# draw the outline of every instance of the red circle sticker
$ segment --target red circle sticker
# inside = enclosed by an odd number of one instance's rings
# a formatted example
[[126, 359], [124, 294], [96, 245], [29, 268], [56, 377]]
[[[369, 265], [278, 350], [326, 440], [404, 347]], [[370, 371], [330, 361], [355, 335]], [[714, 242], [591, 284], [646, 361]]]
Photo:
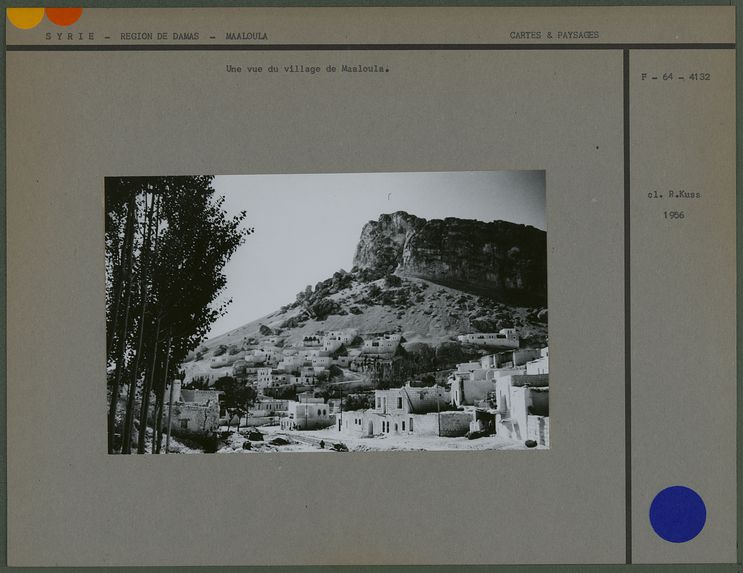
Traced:
[[79, 19], [82, 14], [83, 10], [82, 8], [46, 8], [46, 15], [51, 22], [60, 26], [68, 26], [75, 23]]

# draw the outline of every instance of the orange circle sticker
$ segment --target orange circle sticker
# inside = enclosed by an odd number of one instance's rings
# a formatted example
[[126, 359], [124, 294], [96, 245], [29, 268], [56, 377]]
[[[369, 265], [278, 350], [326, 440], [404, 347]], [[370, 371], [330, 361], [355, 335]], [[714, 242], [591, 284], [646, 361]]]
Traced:
[[7, 8], [6, 14], [8, 19], [16, 28], [23, 29], [32, 29], [40, 23], [44, 15], [44, 8]]
[[48, 19], [55, 24], [62, 26], [68, 26], [75, 23], [79, 19], [82, 14], [83, 10], [82, 8], [46, 8], [46, 14]]

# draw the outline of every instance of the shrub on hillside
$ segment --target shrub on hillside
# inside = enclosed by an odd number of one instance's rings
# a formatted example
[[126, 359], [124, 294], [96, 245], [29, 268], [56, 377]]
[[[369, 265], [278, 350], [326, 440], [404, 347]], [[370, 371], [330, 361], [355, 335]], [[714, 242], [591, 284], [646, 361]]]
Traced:
[[378, 269], [362, 268], [357, 271], [357, 276], [360, 281], [366, 283], [375, 281], [384, 276], [384, 273]]
[[472, 328], [479, 332], [497, 332], [500, 328], [500, 321], [491, 319], [477, 319], [471, 321]]
[[341, 308], [340, 304], [333, 299], [325, 298], [311, 305], [310, 310], [311, 312], [317, 320], [325, 320], [329, 315], [337, 313]]
[[300, 326], [307, 318], [303, 315], [299, 315], [301, 316], [296, 316], [289, 318], [281, 323], [280, 328], [295, 328]]
[[328, 372], [328, 380], [338, 379], [342, 379], [344, 376], [343, 370], [339, 367], [334, 364], [329, 367]]
[[369, 286], [367, 290], [367, 294], [369, 298], [374, 299], [380, 296], [382, 292], [382, 289], [377, 284], [373, 284]]
[[402, 286], [402, 279], [398, 276], [392, 274], [385, 276], [385, 286], [388, 288], [394, 288]]

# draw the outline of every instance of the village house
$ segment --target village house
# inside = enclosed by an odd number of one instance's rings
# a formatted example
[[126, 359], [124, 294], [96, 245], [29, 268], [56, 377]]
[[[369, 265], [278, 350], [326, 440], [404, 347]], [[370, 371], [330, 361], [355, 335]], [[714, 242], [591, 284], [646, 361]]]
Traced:
[[276, 369], [269, 367], [264, 368], [258, 368], [257, 371], [256, 386], [259, 390], [263, 390], [267, 388], [289, 384], [290, 383], [289, 376], [285, 371]]
[[281, 419], [280, 426], [282, 430], [310, 430], [326, 428], [333, 424], [333, 419], [331, 416], [328, 405], [323, 403], [322, 399], [313, 398], [309, 401], [289, 401], [287, 416]]
[[227, 368], [216, 371], [205, 372], [195, 369], [185, 369], [185, 377], [183, 381], [184, 384], [189, 384], [197, 379], [205, 381], [208, 385], [212, 385], [218, 379], [231, 373], [231, 369]]
[[315, 371], [314, 367], [310, 366], [304, 366], [300, 368], [299, 373], [301, 376], [305, 376], [309, 377], [316, 376], [317, 372]]
[[250, 410], [250, 415], [258, 417], [285, 416], [288, 414], [289, 401], [270, 398], [265, 396], [258, 396], [254, 405]]
[[384, 334], [384, 335], [368, 339], [364, 341], [361, 349], [363, 354], [380, 355], [394, 354], [401, 342], [402, 338], [401, 334]]
[[256, 368], [256, 386], [261, 389], [272, 386], [272, 376], [273, 368], [269, 367], [265, 367], [261, 368]]
[[298, 356], [285, 356], [277, 365], [277, 369], [282, 370], [288, 372], [298, 372], [299, 370], [305, 363], [304, 359]]
[[516, 368], [527, 365], [526, 363], [539, 357], [540, 355], [540, 350], [535, 348], [521, 348], [498, 353], [494, 355], [497, 361], [497, 368]]
[[354, 340], [358, 333], [357, 329], [345, 329], [347, 330], [333, 331], [329, 331], [325, 336], [325, 340], [335, 340], [341, 342], [341, 344], [348, 345]]
[[375, 410], [382, 413], [416, 413], [420, 414], [435, 411], [448, 401], [449, 394], [442, 386], [422, 387], [412, 387], [409, 383], [402, 387], [375, 391]]
[[[451, 403], [456, 407], [467, 405], [473, 405], [488, 398], [495, 390], [495, 381], [500, 377], [527, 373], [526, 360], [539, 355], [539, 351], [534, 349], [525, 349], [483, 356], [479, 362], [459, 363], [457, 368], [449, 377], [451, 397]], [[512, 367], [515, 362], [518, 366]]]
[[324, 335], [323, 340], [323, 350], [330, 352], [334, 352], [339, 349], [343, 345], [348, 345], [353, 341], [357, 334], [356, 329], [348, 329], [350, 330], [335, 331], [331, 331]]
[[326, 369], [331, 366], [333, 361], [332, 357], [328, 356], [314, 356], [311, 361], [313, 368], [318, 369]]
[[[182, 389], [180, 380], [174, 380], [172, 391], [172, 408], [167, 407], [163, 408], [163, 425], [167, 429], [168, 416], [170, 412], [171, 430], [174, 435], [196, 435], [207, 436], [217, 431], [219, 427], [220, 410], [219, 397], [222, 392], [214, 390], [204, 390]], [[165, 396], [170, 396], [170, 389], [168, 385]]]
[[314, 373], [310, 374], [301, 373], [297, 375], [291, 375], [289, 378], [289, 383], [299, 386], [313, 386], [317, 384], [317, 379]]
[[313, 357], [321, 356], [322, 355], [326, 355], [322, 349], [323, 348], [305, 348], [301, 349], [298, 349], [298, 353], [297, 356], [301, 357], [304, 361], [309, 362], [311, 361]]
[[323, 345], [322, 347], [324, 351], [332, 353], [339, 349], [343, 344], [339, 339], [329, 338], [326, 336], [323, 341]]
[[521, 441], [534, 440], [540, 445], [549, 446], [549, 374], [523, 374], [501, 377], [496, 382], [496, 432], [512, 439]]
[[[489, 394], [495, 391], [495, 383], [492, 379], [483, 377], [482, 378], [466, 377], [454, 375], [451, 379], [450, 396], [451, 394], [451, 404], [456, 407], [467, 405], [474, 405], [476, 402], [487, 398]], [[481, 370], [477, 372], [487, 375], [486, 371]]]
[[[216, 390], [193, 389], [181, 387], [179, 393], [181, 401], [202, 404], [206, 404], [212, 401], [218, 401], [222, 391]], [[174, 385], [174, 401], [176, 401], [175, 394], [178, 385]]]
[[461, 335], [457, 337], [460, 342], [467, 344], [484, 347], [505, 348], [518, 348], [520, 341], [519, 335], [515, 329], [502, 329], [497, 333], [473, 333]]
[[363, 354], [351, 359], [350, 370], [358, 372], [367, 372], [372, 371], [381, 366], [386, 367], [391, 366], [392, 360], [389, 355], [373, 354]]
[[253, 365], [264, 364], [268, 358], [268, 354], [260, 349], [254, 349], [245, 354], [244, 360], [249, 364]]
[[[460, 375], [469, 373], [474, 371], [481, 370], [489, 367], [482, 364], [484, 360], [480, 362], [473, 362], [461, 363], [457, 364], [457, 369], [455, 373]], [[489, 358], [488, 356], [483, 358]]]
[[321, 347], [323, 344], [323, 337], [316, 335], [305, 335], [302, 340], [302, 346], [307, 347]]
[[549, 349], [547, 347], [541, 349], [539, 358], [526, 363], [526, 374], [545, 374], [549, 372]]
[[255, 368], [254, 364], [250, 363], [243, 358], [236, 361], [232, 365], [233, 375], [238, 375], [239, 373], [248, 374], [252, 370], [255, 375]]
[[449, 378], [452, 405], [457, 407], [474, 406], [471, 410], [473, 417], [470, 430], [496, 432], [519, 441], [534, 440], [540, 445], [547, 445], [549, 441], [548, 375], [549, 371], [548, 347], [540, 349], [519, 349], [481, 357], [478, 370], [474, 363], [461, 363]]
[[282, 349], [274, 347], [263, 347], [259, 350], [265, 355], [265, 362], [275, 366], [283, 357], [282, 353]]
[[315, 395], [313, 391], [306, 391], [297, 394], [297, 401], [307, 403], [323, 403], [326, 401], [321, 397]]
[[401, 388], [375, 391], [374, 407], [369, 409], [343, 412], [336, 415], [337, 429], [363, 436], [393, 434], [435, 435], [451, 437], [464, 435], [469, 429], [471, 413], [445, 410], [450, 394], [441, 386], [425, 387], [411, 387], [409, 384]]
[[461, 363], [457, 365], [457, 369], [450, 375], [448, 381], [450, 385], [451, 404], [456, 407], [464, 405], [471, 405], [477, 400], [484, 398], [490, 392], [494, 391], [494, 384], [487, 374], [492, 370], [482, 365], [489, 362], [483, 360], [478, 362], [473, 362]]

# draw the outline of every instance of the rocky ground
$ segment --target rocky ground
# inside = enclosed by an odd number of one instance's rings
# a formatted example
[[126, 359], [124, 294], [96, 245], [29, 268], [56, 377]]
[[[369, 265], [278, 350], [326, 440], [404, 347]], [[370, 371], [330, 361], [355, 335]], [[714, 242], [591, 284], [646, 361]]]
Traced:
[[[251, 449], [244, 449], [243, 444], [248, 441], [244, 432], [232, 434], [217, 453], [249, 453], [296, 452], [338, 453], [333, 444], [342, 444], [351, 452], [386, 451], [418, 451], [483, 450], [518, 450], [527, 449], [523, 443], [495, 435], [485, 437], [474, 440], [470, 440], [465, 437], [450, 438], [434, 436], [420, 436], [401, 434], [388, 434], [371, 437], [361, 437], [354, 433], [340, 432], [334, 428], [310, 431], [291, 431], [281, 430], [279, 426], [265, 426], [258, 429], [263, 433], [263, 441], [251, 441]], [[275, 445], [270, 442], [279, 437], [289, 443], [282, 445]], [[324, 448], [320, 447], [320, 441], [324, 442]]]

